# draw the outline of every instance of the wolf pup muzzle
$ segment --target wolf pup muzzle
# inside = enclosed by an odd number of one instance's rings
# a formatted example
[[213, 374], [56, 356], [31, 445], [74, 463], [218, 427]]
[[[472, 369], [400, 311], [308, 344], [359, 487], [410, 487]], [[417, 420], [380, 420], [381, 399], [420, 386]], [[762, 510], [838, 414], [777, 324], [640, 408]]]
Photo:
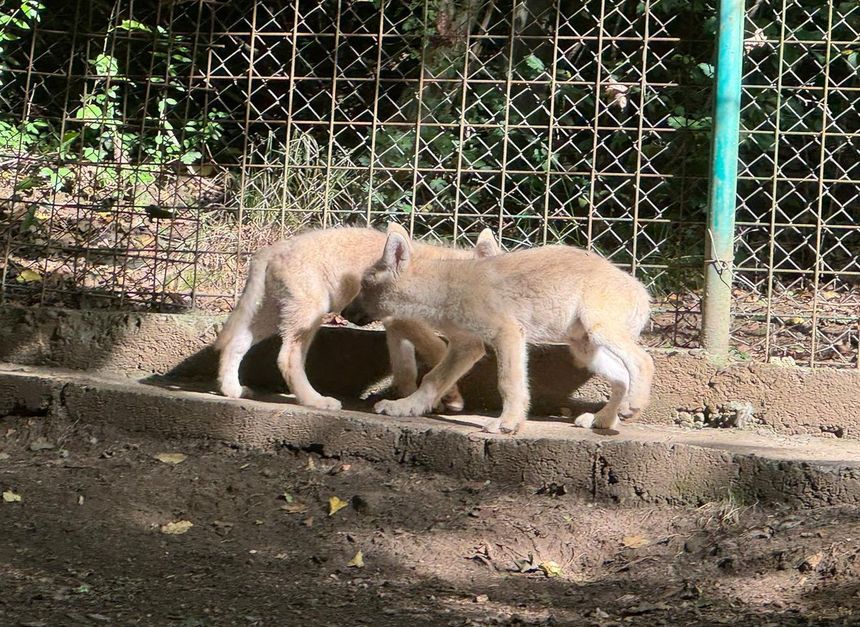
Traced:
[[340, 315], [349, 322], [358, 326], [365, 326], [375, 321], [373, 317], [369, 316], [360, 304], [354, 300], [343, 309]]

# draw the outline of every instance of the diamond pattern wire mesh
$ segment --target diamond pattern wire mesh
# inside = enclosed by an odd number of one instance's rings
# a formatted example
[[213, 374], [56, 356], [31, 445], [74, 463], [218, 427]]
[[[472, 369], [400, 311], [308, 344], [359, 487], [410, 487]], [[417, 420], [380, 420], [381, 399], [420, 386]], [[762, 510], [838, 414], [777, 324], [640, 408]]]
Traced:
[[739, 350], [775, 357], [789, 357], [803, 365], [859, 366], [857, 349], [860, 330], [860, 266], [857, 261], [860, 250], [860, 112], [860, 79], [857, 42], [860, 38], [860, 5], [854, 2], [808, 3], [793, 0], [753, 3], [748, 12], [741, 154], [739, 193], [736, 311], [734, 334]]
[[[92, 3], [51, 2], [39, 21], [13, 31], [0, 79], [0, 241], [5, 248], [0, 297], [6, 303], [170, 310], [229, 310], [240, 287], [248, 257], [257, 247], [311, 225], [404, 223], [420, 238], [466, 243], [489, 225], [509, 249], [558, 242], [590, 247], [636, 273], [659, 297], [648, 342], [661, 346], [697, 346], [704, 244], [715, 6], [674, 0], [462, 0], [264, 0]], [[761, 0], [749, 7], [739, 220], [736, 344], [755, 357], [798, 355], [805, 363], [849, 366], [857, 361], [857, 178], [857, 78], [842, 66], [857, 62], [847, 41], [857, 38], [857, 11], [847, 4], [815, 9]], [[46, 125], [29, 135], [20, 130], [34, 123]]]

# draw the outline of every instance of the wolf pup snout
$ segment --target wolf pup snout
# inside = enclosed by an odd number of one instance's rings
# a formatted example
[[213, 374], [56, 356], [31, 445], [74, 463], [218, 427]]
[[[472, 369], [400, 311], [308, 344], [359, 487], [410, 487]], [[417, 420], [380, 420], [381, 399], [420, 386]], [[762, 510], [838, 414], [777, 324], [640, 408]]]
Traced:
[[365, 326], [375, 321], [373, 317], [368, 314], [360, 303], [358, 298], [356, 298], [342, 310], [340, 315], [345, 319], [351, 323], [358, 326]]

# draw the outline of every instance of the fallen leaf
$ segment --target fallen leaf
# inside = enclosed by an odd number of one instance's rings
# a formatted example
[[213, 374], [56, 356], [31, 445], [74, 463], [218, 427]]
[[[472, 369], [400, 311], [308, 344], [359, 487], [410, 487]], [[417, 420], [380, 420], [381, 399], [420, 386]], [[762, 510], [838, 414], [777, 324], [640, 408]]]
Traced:
[[333, 515], [342, 509], [348, 506], [349, 502], [343, 500], [336, 496], [332, 496], [329, 500], [329, 516]]
[[630, 535], [623, 538], [622, 542], [626, 547], [636, 549], [649, 545], [649, 540], [641, 536], [635, 535]]
[[290, 494], [288, 493], [284, 493], [279, 497], [281, 498], [288, 503], [292, 503], [294, 501], [294, 497]]
[[525, 573], [532, 572], [538, 570], [540, 567], [534, 558], [533, 554], [529, 553], [528, 555], [528, 559], [521, 559], [515, 560], [515, 564], [518, 572]]
[[81, 585], [74, 589], [73, 591], [78, 594], [85, 594], [91, 592], [91, 587], [87, 584], [81, 584]]
[[187, 459], [187, 455], [180, 453], [159, 453], [154, 456], [156, 460], [167, 464], [171, 464], [175, 465], [181, 463]]
[[7, 453], [3, 452], [0, 452], [0, 461], [4, 461], [10, 459], [11, 456]]
[[5, 503], [13, 503], [22, 501], [22, 497], [18, 494], [11, 491], [4, 491], [2, 494], [2, 498]]
[[307, 461], [306, 470], [312, 471], [311, 470], [316, 470], [316, 465], [312, 457], [308, 457]]
[[364, 566], [363, 554], [361, 550], [358, 550], [354, 557], [348, 564], [349, 567], [363, 568]]
[[482, 595], [477, 595], [474, 600], [475, 603], [482, 604], [486, 603], [490, 600], [489, 599], [488, 595], [484, 594], [480, 594]]
[[84, 504], [85, 497], [83, 495], [79, 495], [77, 499], [77, 503], [79, 506]]
[[540, 570], [549, 578], [562, 576], [563, 572], [560, 566], [556, 562], [552, 561], [546, 561], [539, 564]]
[[304, 526], [309, 528], [313, 526], [314, 521], [314, 517], [312, 516], [304, 520], [302, 523]]
[[288, 553], [279, 553], [274, 556], [276, 558], [274, 559], [282, 560], [286, 559], [289, 557]]
[[300, 502], [289, 502], [279, 508], [287, 513], [294, 514], [298, 514], [307, 512], [309, 508], [308, 505]]
[[798, 563], [797, 568], [802, 572], [807, 572], [816, 570], [822, 562], [824, 556], [822, 552], [818, 552], [804, 558]]
[[331, 468], [328, 472], [328, 474], [333, 475], [339, 474], [347, 471], [351, 468], [351, 464], [337, 464]]
[[40, 273], [30, 269], [24, 269], [16, 278], [17, 281], [23, 283], [34, 282], [41, 281], [42, 277]]
[[161, 533], [172, 535], [178, 535], [186, 533], [193, 525], [192, 521], [185, 520], [181, 520], [164, 524], [160, 528]]

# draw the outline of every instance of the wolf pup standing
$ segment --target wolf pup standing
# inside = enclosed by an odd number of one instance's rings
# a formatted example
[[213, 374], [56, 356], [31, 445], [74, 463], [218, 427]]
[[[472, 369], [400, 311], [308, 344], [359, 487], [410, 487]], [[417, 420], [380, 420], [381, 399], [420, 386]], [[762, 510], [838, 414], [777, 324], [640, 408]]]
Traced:
[[[450, 342], [444, 358], [424, 377], [418, 390], [405, 399], [377, 402], [375, 412], [391, 415], [414, 416], [430, 412], [442, 395], [484, 355], [486, 343], [494, 349], [498, 362], [499, 387], [503, 403], [502, 415], [484, 425], [487, 432], [516, 432], [527, 418], [529, 395], [527, 375], [527, 343], [567, 342], [576, 360], [611, 382], [611, 395], [606, 405], [595, 414], [583, 414], [576, 419], [577, 426], [610, 429], [617, 425], [619, 413], [633, 417], [649, 400], [654, 361], [636, 342], [649, 317], [650, 299], [644, 285], [597, 254], [566, 246], [548, 246], [487, 258], [467, 260], [441, 260], [420, 256], [405, 230], [392, 224], [380, 259], [362, 276], [360, 293], [345, 313], [348, 318], [418, 320], [442, 332]], [[480, 243], [493, 235], [482, 232]]]
[[[358, 293], [362, 274], [378, 257], [386, 239], [385, 233], [370, 228], [331, 228], [304, 233], [261, 249], [252, 258], [246, 285], [238, 303], [215, 342], [215, 347], [221, 351], [218, 377], [220, 390], [225, 396], [237, 398], [244, 392], [238, 376], [240, 363], [252, 345], [279, 332], [283, 343], [276, 361], [290, 390], [302, 405], [324, 409], [340, 409], [340, 401], [320, 395], [307, 380], [305, 362], [309, 347], [326, 314], [340, 311]], [[426, 325], [418, 321], [390, 319], [385, 323], [395, 389], [403, 397], [416, 390], [417, 369], [415, 358], [416, 351], [428, 366], [435, 366], [445, 354], [447, 344]], [[495, 244], [484, 239], [474, 251], [419, 244], [409, 247], [416, 259], [465, 258], [494, 255], [501, 251]], [[443, 400], [449, 409], [462, 410], [463, 402], [456, 386], [451, 385]]]

